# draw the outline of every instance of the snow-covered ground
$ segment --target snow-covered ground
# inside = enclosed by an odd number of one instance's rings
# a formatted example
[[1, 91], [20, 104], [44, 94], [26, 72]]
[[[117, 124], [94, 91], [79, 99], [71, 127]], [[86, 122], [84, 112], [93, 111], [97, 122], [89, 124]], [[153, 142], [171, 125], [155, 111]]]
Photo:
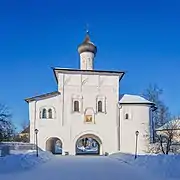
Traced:
[[37, 159], [35, 152], [30, 152], [22, 154], [18, 154], [16, 153], [9, 156], [4, 157], [0, 157], [0, 179], [9, 180], [50, 180], [80, 180], [84, 179], [89, 180], [130, 180], [180, 180], [180, 174], [178, 170], [180, 166], [180, 156], [165, 156], [161, 155], [157, 156], [140, 156], [134, 161], [134, 156], [118, 153], [108, 156], [53, 156], [52, 154], [45, 152], [41, 151], [39, 156]]
[[6, 156], [4, 157], [0, 157], [0, 178], [2, 174], [13, 173], [24, 172], [22, 171], [28, 170], [34, 167], [35, 166], [37, 166], [50, 160], [54, 157], [51, 153], [42, 151], [39, 152], [39, 156], [37, 159], [36, 154], [36, 152], [34, 151], [18, 152], [20, 151], [11, 151], [11, 155]]
[[[126, 180], [142, 180], [146, 179], [147, 172], [146, 174], [139, 170], [132, 167], [125, 163], [112, 159], [108, 157], [96, 156], [60, 156], [56, 156], [49, 161], [49, 162], [37, 165], [30, 169], [26, 171], [22, 169], [16, 172], [14, 171], [10, 174], [11, 171], [1, 174], [0, 175], [0, 179], [9, 180], [50, 180], [80, 180], [84, 179], [89, 180]], [[152, 177], [149, 176], [150, 180], [152, 180]]]
[[148, 173], [152, 174], [157, 177], [161, 177], [162, 179], [163, 180], [180, 180], [180, 173], [179, 169], [180, 165], [180, 155], [142, 155], [137, 157], [137, 159], [134, 159], [134, 156], [129, 154], [117, 153], [110, 155], [111, 158], [119, 160], [121, 162], [127, 163], [137, 169], [140, 169], [145, 172], [150, 172]]

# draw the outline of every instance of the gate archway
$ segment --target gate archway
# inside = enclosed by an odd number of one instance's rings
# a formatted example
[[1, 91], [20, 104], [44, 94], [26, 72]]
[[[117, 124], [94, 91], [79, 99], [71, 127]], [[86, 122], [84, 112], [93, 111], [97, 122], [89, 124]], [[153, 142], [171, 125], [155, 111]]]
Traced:
[[77, 139], [75, 146], [76, 155], [100, 155], [100, 154], [102, 143], [99, 137], [96, 136], [92, 134], [87, 134], [85, 135], [84, 135]]
[[62, 154], [62, 142], [59, 138], [55, 137], [53, 137], [49, 138], [46, 142], [46, 151], [49, 151], [53, 153], [54, 154]]

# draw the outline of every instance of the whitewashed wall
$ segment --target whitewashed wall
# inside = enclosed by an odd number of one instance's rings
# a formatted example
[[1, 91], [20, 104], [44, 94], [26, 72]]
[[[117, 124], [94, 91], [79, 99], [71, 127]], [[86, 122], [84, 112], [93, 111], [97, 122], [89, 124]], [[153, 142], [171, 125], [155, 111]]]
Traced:
[[[61, 112], [62, 104], [60, 100], [60, 96], [62, 95], [57, 95], [59, 96], [49, 98], [47, 99], [36, 101], [31, 102], [29, 106], [30, 118], [30, 142], [33, 143], [35, 142], [35, 138], [34, 129], [38, 128], [37, 129], [39, 130], [38, 135], [39, 146], [43, 149], [45, 149], [45, 143], [49, 136], [50, 137], [55, 137], [60, 135], [58, 127], [62, 126], [61, 125], [61, 115], [60, 117]], [[43, 107], [54, 107], [56, 111], [55, 119], [40, 119], [39, 115], [40, 111]], [[35, 115], [36, 113], [36, 117]]]
[[[39, 129], [38, 140], [39, 140], [39, 144], [42, 149], [45, 149], [45, 145], [48, 138], [52, 137], [56, 137], [60, 138], [63, 144], [63, 149], [70, 152], [70, 154], [75, 154], [75, 144], [78, 138], [85, 134], [93, 134], [97, 136], [101, 139], [102, 143], [101, 153], [108, 152], [110, 153], [118, 151], [117, 119], [118, 109], [117, 105], [119, 97], [118, 98], [119, 88], [119, 76], [110, 76], [90, 75], [68, 74], [59, 74], [58, 81], [58, 89], [62, 94], [52, 98], [41, 100], [37, 102], [31, 102], [29, 108], [30, 106], [31, 132], [31, 142], [34, 143], [34, 130], [35, 128]], [[43, 106], [52, 106], [56, 108], [56, 119], [39, 119], [39, 109]], [[96, 113], [96, 99], [98, 95], [106, 97], [106, 113]], [[88, 124], [84, 122], [84, 114], [85, 110], [90, 107], [94, 109], [95, 114], [94, 119], [94, 123]], [[72, 111], [72, 97], [82, 97], [81, 110], [80, 114]], [[36, 105], [36, 119], [34, 122], [34, 114]]]
[[[121, 108], [118, 107], [119, 93], [119, 76], [107, 76], [98, 74], [94, 75], [88, 75], [65, 73], [67, 74], [59, 73], [58, 80], [58, 90], [61, 94], [59, 95], [35, 102], [35, 101], [29, 103], [30, 129], [30, 139], [31, 143], [34, 143], [34, 130], [36, 127], [39, 131], [38, 138], [40, 148], [45, 149], [47, 140], [52, 137], [58, 137], [62, 142], [64, 151], [67, 151], [71, 154], [75, 154], [75, 146], [77, 139], [86, 134], [91, 134], [96, 136], [102, 141], [101, 154], [106, 152], [111, 153], [119, 151], [127, 153], [135, 153], [135, 131], [139, 130], [138, 143], [138, 153], [143, 154], [146, 152], [149, 142], [149, 133], [150, 107], [147, 105], [136, 105], [138, 104], [121, 105]], [[39, 112], [42, 107], [54, 107], [56, 111], [55, 119], [39, 119]], [[84, 123], [84, 115], [87, 108], [93, 109], [94, 113], [94, 119], [93, 123]], [[97, 97], [105, 97], [105, 113], [97, 113]], [[73, 99], [76, 98], [80, 101], [80, 112], [73, 112]], [[129, 113], [129, 119], [125, 119], [125, 114]]]
[[[122, 105], [121, 109], [120, 110], [120, 148], [121, 152], [132, 153], [132, 155], [135, 151], [135, 132], [138, 131], [139, 131], [138, 141], [137, 146], [138, 144], [138, 153], [141, 154], [145, 154], [147, 151], [148, 146], [149, 142], [150, 128], [150, 115], [149, 110], [150, 112], [150, 107], [147, 105], [142, 105], [131, 104], [127, 105]], [[129, 119], [125, 119], [125, 114], [128, 113], [129, 115]]]

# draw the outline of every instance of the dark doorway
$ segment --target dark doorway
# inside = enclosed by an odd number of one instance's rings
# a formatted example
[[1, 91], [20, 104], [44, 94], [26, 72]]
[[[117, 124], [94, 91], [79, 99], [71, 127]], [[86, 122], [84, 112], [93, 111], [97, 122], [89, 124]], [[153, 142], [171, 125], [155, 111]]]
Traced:
[[77, 140], [76, 145], [76, 155], [100, 155], [101, 142], [99, 138], [93, 135], [85, 135], [81, 137]]
[[51, 138], [49, 138], [46, 142], [46, 150], [52, 152], [54, 154], [62, 154], [62, 142], [59, 138], [53, 137]]

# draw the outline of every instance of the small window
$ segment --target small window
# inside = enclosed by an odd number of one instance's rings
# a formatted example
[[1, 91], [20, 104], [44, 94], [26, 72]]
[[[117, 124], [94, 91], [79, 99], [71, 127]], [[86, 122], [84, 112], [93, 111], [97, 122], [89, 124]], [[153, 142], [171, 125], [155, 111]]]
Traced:
[[46, 109], [43, 109], [42, 112], [42, 117], [43, 119], [47, 118]]
[[102, 101], [98, 101], [98, 112], [102, 112]]
[[74, 112], [79, 112], [79, 101], [74, 101]]
[[39, 114], [39, 119], [43, 118], [42, 117], [42, 111], [40, 111]]
[[52, 116], [52, 109], [49, 109], [48, 112], [48, 118], [50, 119], [54, 118]]
[[129, 119], [129, 114], [127, 112], [125, 115], [125, 119]]

